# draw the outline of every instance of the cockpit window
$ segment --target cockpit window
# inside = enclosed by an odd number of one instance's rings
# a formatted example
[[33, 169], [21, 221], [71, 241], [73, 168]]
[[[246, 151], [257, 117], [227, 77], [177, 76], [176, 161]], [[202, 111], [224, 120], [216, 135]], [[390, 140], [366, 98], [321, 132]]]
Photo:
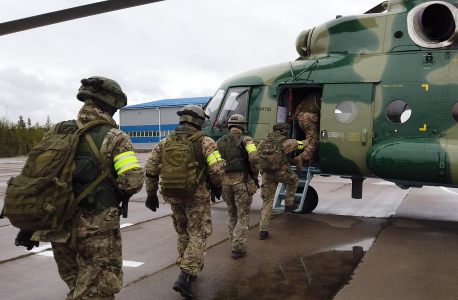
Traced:
[[235, 114], [240, 114], [246, 118], [246, 112], [249, 90], [249, 88], [242, 87], [240, 88], [233, 88], [229, 89], [225, 99], [224, 106], [220, 113], [217, 121], [215, 125], [215, 129], [224, 130], [228, 130], [228, 121], [231, 116]]
[[214, 120], [216, 117], [218, 110], [219, 107], [223, 98], [225, 91], [221, 89], [219, 89], [212, 98], [206, 106], [205, 109], [205, 114], [209, 116], [209, 119], [206, 118], [204, 126], [204, 130], [205, 129], [209, 127], [213, 124]]

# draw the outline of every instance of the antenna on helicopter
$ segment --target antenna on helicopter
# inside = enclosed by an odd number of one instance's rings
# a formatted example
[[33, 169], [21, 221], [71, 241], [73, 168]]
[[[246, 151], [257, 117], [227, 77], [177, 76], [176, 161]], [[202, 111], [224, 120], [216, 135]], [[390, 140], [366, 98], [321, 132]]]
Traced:
[[364, 13], [365, 14], [381, 13], [387, 10], [388, 5], [388, 1], [385, 1], [372, 8]]

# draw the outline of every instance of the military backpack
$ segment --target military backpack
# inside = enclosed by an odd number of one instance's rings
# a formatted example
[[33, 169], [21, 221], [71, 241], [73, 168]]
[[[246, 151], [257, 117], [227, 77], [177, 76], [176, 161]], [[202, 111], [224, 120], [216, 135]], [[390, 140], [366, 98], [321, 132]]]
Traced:
[[74, 159], [81, 135], [85, 134], [86, 138], [92, 141], [87, 132], [91, 127], [109, 123], [102, 120], [92, 121], [84, 125], [77, 119], [78, 129], [71, 127], [60, 130], [65, 122], [58, 123], [48, 132], [40, 143], [32, 149], [19, 176], [13, 177], [8, 181], [4, 203], [4, 214], [10, 221], [12, 225], [23, 230], [61, 230], [67, 220], [72, 218], [80, 201], [110, 173], [107, 169], [87, 188], [75, 200], [72, 183], [74, 174], [76, 170]]
[[[182, 133], [178, 131], [173, 133], [166, 138], [163, 155], [163, 159], [161, 169], [161, 194], [167, 197], [179, 199], [188, 199], [194, 195], [198, 185], [202, 179], [206, 166], [199, 168], [199, 164], [196, 159], [193, 142], [202, 137], [207, 135], [201, 131], [195, 132], [191, 137], [186, 138], [186, 132]], [[201, 171], [198, 173], [198, 168]]]
[[283, 148], [283, 144], [287, 137], [277, 131], [275, 131], [269, 135], [264, 142], [262, 149], [259, 152], [259, 159], [258, 161], [260, 169], [266, 172], [271, 173], [275, 172], [279, 170], [286, 165], [290, 165], [287, 159], [287, 156], [284, 152]]

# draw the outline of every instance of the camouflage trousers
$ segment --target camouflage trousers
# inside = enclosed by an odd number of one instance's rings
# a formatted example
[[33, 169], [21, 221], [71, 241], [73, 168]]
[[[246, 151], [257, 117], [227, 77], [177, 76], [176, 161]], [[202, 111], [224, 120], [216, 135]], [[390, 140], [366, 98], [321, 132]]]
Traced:
[[120, 292], [123, 282], [122, 259], [122, 244], [121, 235], [119, 230], [114, 230], [95, 235], [85, 238], [77, 238], [76, 250], [71, 248], [71, 238], [65, 243], [60, 243], [52, 242], [52, 248], [60, 276], [70, 289], [68, 294], [66, 300], [74, 299], [83, 300], [110, 300], [115, 299], [114, 294]]
[[314, 155], [319, 145], [319, 130], [318, 117], [316, 114], [305, 112], [301, 112], [297, 117], [298, 122], [299, 126], [306, 136], [306, 140], [304, 142], [304, 147], [303, 151], [299, 156], [305, 161], [310, 160]]
[[247, 185], [244, 181], [233, 185], [223, 185], [222, 194], [223, 199], [226, 203], [228, 208], [229, 223], [228, 225], [230, 238], [232, 242], [232, 247], [234, 250], [242, 248], [246, 240], [250, 221], [250, 208], [254, 197], [248, 193]]
[[212, 233], [212, 226], [210, 201], [202, 202], [192, 202], [179, 203], [171, 203], [173, 224], [175, 229], [178, 234], [177, 248], [179, 256], [177, 259], [176, 264], [187, 273], [191, 275], [197, 275], [201, 270], [207, 250], [207, 239]]
[[285, 167], [285, 168], [276, 173], [265, 173], [262, 175], [261, 196], [263, 202], [261, 212], [260, 227], [260, 231], [268, 231], [273, 206], [273, 202], [276, 192], [277, 187], [279, 183], [283, 183], [287, 184], [285, 203], [286, 206], [291, 206], [294, 202], [294, 198], [299, 182], [297, 174], [291, 171], [289, 168]]

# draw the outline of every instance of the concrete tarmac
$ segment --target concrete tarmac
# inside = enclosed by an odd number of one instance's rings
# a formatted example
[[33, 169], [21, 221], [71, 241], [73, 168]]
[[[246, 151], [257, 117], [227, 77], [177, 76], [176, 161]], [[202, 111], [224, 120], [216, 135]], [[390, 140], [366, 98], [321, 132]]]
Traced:
[[[369, 179], [364, 182], [363, 199], [355, 200], [350, 197], [351, 185], [348, 179], [315, 176], [311, 184], [317, 190], [320, 201], [314, 213], [305, 215], [276, 212], [271, 222], [269, 239], [259, 241], [259, 215], [262, 202], [259, 193], [255, 194], [251, 212], [250, 228], [247, 241], [247, 256], [232, 260], [227, 227], [227, 210], [224, 201], [212, 204], [213, 232], [208, 241], [208, 250], [204, 269], [193, 286], [197, 299], [436, 299], [458, 299], [458, 268], [456, 268], [458, 235], [458, 193], [456, 189], [433, 187], [403, 190], [383, 180]], [[177, 256], [175, 232], [172, 225], [170, 206], [161, 201], [159, 209], [155, 214], [144, 207], [146, 195], [144, 190], [130, 200], [129, 218], [122, 220], [124, 287], [115, 299], [184, 299], [171, 288], [180, 273], [174, 263]], [[0, 220], [0, 291], [0, 299], [26, 300], [31, 299], [64, 299], [67, 289], [59, 277], [48, 243], [40, 243], [40, 248], [31, 252], [13, 245], [17, 230], [6, 220]], [[26, 158], [0, 159], [0, 207], [2, 203], [7, 180], [19, 172]], [[138, 154], [142, 165], [148, 154]], [[363, 253], [356, 250], [355, 246], [362, 247]]]

